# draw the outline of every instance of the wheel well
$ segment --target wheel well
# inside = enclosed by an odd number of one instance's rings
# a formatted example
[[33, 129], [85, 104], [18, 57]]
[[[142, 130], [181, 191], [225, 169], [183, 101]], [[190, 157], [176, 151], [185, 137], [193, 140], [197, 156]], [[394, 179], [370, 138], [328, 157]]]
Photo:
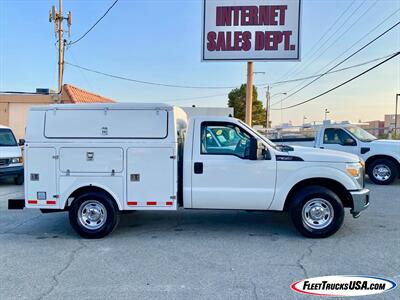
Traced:
[[386, 155], [376, 155], [368, 158], [365, 163], [366, 165], [367, 171], [368, 169], [369, 164], [370, 164], [374, 161], [378, 159], [386, 159], [391, 161], [396, 165], [399, 175], [400, 173], [400, 162], [398, 161], [394, 158], [390, 156]]
[[336, 193], [341, 200], [344, 207], [352, 207], [352, 201], [351, 195], [347, 189], [340, 183], [334, 180], [326, 178], [311, 178], [299, 182], [292, 188], [286, 198], [284, 207], [284, 211], [288, 210], [290, 203], [296, 193], [301, 189], [308, 186], [321, 186], [329, 189]]
[[[67, 199], [68, 199], [66, 203], [66, 208], [70, 206], [70, 205], [75, 198], [82, 194], [89, 192], [97, 192], [105, 194], [115, 201], [114, 197], [108, 192], [102, 188], [95, 186], [83, 186], [74, 191]], [[70, 201], [71, 198], [74, 199]]]

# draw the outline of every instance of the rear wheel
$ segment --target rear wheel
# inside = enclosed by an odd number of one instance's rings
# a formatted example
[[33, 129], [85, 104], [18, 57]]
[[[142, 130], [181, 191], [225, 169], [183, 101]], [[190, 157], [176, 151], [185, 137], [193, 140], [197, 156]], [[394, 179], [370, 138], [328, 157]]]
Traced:
[[105, 193], [97, 192], [88, 192], [77, 197], [72, 204], [69, 211], [69, 216], [70, 224], [78, 234], [85, 238], [94, 239], [101, 238], [109, 234], [115, 229], [119, 222], [120, 214], [117, 206], [114, 200], [110, 196]]
[[344, 217], [344, 208], [342, 203], [338, 196], [332, 191], [324, 187], [318, 186], [312, 186], [301, 189], [294, 195], [290, 209], [290, 215], [293, 223], [297, 230], [304, 236], [312, 238], [324, 238], [333, 234], [339, 230], [343, 223]]
[[385, 159], [378, 159], [373, 161], [368, 165], [367, 172], [370, 179], [373, 183], [381, 185], [388, 185], [392, 183], [399, 176], [397, 167], [391, 160]]

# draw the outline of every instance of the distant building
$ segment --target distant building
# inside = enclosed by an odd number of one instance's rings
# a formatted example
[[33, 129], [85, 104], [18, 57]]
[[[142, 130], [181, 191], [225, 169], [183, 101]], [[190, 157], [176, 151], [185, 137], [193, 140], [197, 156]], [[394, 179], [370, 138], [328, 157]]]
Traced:
[[376, 120], [372, 121], [366, 122], [367, 123], [359, 126], [366, 130], [372, 134], [377, 137], [382, 136], [384, 133], [385, 135], [385, 121]]
[[[395, 125], [395, 114], [388, 114], [384, 116], [384, 126], [387, 132], [387, 133], [392, 132], [394, 131]], [[397, 127], [399, 131], [400, 125], [400, 114], [397, 114]]]
[[44, 104], [65, 103], [111, 103], [115, 101], [81, 89], [69, 84], [64, 84], [61, 96], [49, 89], [37, 89], [37, 92], [32, 94], [26, 93], [0, 93], [0, 124], [10, 127], [13, 131], [18, 139], [25, 137], [25, 132], [27, 113], [30, 107]]

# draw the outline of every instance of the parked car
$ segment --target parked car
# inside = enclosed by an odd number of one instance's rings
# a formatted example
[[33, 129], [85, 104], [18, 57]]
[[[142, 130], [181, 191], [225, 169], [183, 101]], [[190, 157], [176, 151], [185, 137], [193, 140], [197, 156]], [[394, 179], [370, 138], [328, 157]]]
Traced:
[[318, 238], [331, 236], [341, 227], [344, 219], [344, 208], [349, 208], [354, 218], [369, 206], [369, 190], [364, 188], [364, 168], [358, 157], [347, 153], [308, 148], [300, 148], [293, 150], [275, 145], [241, 121], [230, 117], [198, 116], [188, 119], [184, 111], [177, 107], [161, 104], [84, 104], [78, 105], [55, 105], [30, 108], [28, 119], [25, 150], [26, 159], [25, 188], [25, 199], [9, 199], [9, 208], [38, 208], [44, 212], [69, 211], [69, 219], [72, 226], [81, 236], [88, 238], [101, 238], [110, 233], [117, 225], [121, 211], [152, 210], [174, 211], [181, 207], [188, 209], [216, 209], [288, 211], [297, 230], [307, 237]]
[[15, 184], [22, 185], [24, 181], [24, 174], [23, 161], [20, 146], [24, 144], [24, 140], [20, 140], [19, 145], [17, 142], [12, 130], [8, 127], [0, 125], [0, 178], [13, 178]]
[[393, 183], [400, 175], [400, 140], [385, 140], [377, 138], [363, 129], [354, 125], [349, 124], [347, 125], [331, 125], [321, 128], [317, 133], [315, 139], [302, 140], [292, 139], [273, 139], [274, 142], [284, 144], [335, 150], [341, 151], [358, 155], [366, 163], [366, 170], [370, 180], [376, 184], [385, 185]]

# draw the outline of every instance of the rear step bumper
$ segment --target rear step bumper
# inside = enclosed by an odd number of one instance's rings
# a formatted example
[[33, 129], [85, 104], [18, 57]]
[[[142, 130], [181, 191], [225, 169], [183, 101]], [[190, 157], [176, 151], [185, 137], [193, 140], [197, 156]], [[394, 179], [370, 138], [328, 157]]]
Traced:
[[25, 208], [25, 200], [23, 199], [9, 199], [8, 202], [8, 209], [11, 210], [21, 210]]

